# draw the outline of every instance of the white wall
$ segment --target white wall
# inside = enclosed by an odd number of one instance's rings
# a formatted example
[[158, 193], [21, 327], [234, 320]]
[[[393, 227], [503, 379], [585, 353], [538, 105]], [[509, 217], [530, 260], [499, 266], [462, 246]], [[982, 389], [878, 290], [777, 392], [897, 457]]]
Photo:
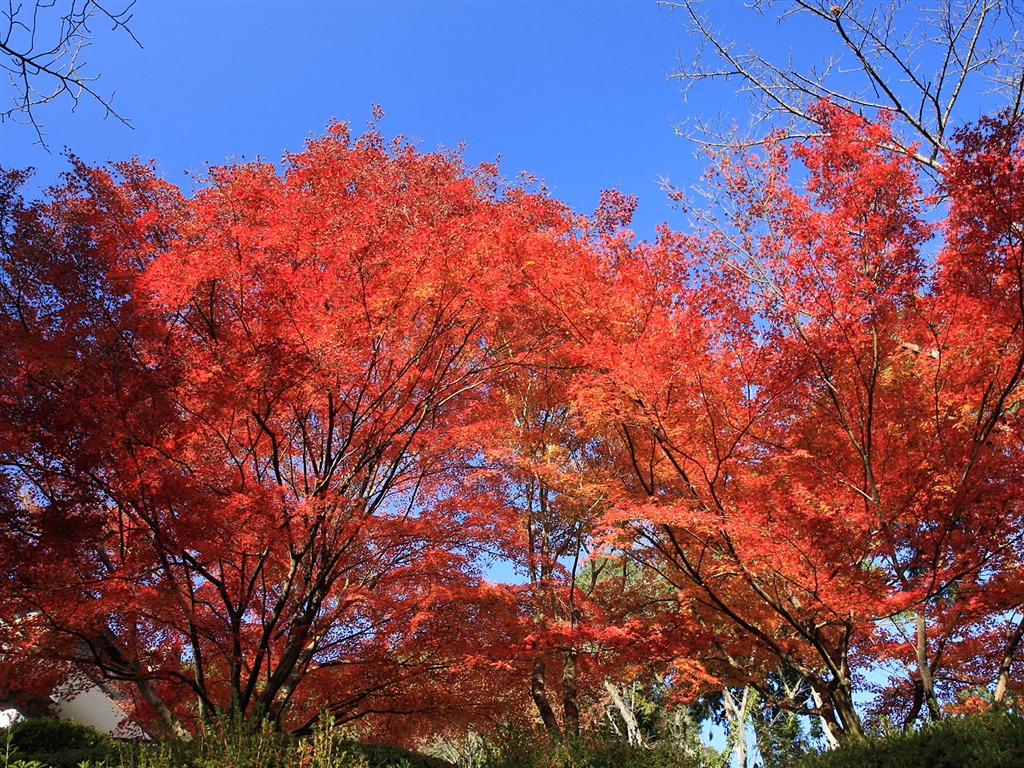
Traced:
[[145, 734], [139, 727], [127, 719], [127, 714], [114, 699], [93, 682], [82, 676], [62, 684], [51, 697], [55, 701], [54, 710], [59, 717], [73, 720], [81, 724], [91, 726], [107, 734], [122, 738], [144, 738]]

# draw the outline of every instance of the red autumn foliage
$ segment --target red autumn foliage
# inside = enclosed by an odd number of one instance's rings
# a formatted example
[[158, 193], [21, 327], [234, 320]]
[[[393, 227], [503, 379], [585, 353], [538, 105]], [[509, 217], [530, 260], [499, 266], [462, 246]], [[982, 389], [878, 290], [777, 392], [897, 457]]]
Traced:
[[[763, 685], [772, 669], [794, 669], [811, 685], [811, 700], [781, 703], [820, 715], [837, 739], [861, 739], [865, 731], [853, 698], [858, 673], [898, 658], [906, 670], [889, 682], [888, 695], [905, 696], [898, 714], [911, 723], [926, 704], [934, 717], [968, 685], [963, 676], [972, 661], [977, 684], [995, 683], [1001, 658], [1006, 678], [1020, 638], [1019, 622], [1002, 641], [996, 630], [1021, 607], [1019, 583], [1021, 457], [1017, 427], [1024, 348], [1024, 282], [1021, 271], [1019, 127], [992, 121], [965, 135], [945, 174], [949, 209], [937, 264], [928, 259], [934, 232], [922, 213], [916, 167], [904, 153], [886, 150], [888, 128], [822, 104], [826, 135], [791, 150], [778, 142], [761, 155], [721, 156], [708, 180], [715, 190], [711, 210], [689, 210], [701, 223], [692, 234], [669, 233], [625, 262], [603, 302], [609, 309], [600, 332], [582, 347], [594, 379], [577, 400], [589, 418], [615, 425], [621, 436], [620, 462], [630, 476], [606, 519], [617, 545], [664, 576], [678, 590], [693, 624], [713, 634], [708, 664], [731, 683]], [[791, 156], [801, 162], [804, 190], [791, 187]]]
[[473, 475], [473, 448], [459, 436], [474, 429], [474, 405], [493, 378], [522, 355], [506, 342], [503, 361], [490, 348], [502, 323], [512, 255], [548, 250], [564, 226], [561, 207], [518, 189], [501, 190], [492, 173], [466, 171], [458, 158], [385, 143], [372, 132], [355, 141], [340, 124], [288, 160], [284, 173], [259, 163], [212, 170], [204, 188], [190, 199], [139, 164], [119, 165], [114, 173], [77, 165], [47, 202], [28, 207], [18, 200], [14, 175], [5, 190], [2, 420], [6, 620], [31, 621], [65, 636], [64, 653], [135, 685], [153, 712], [174, 729], [208, 713], [230, 711], [302, 728], [326, 708], [340, 721], [373, 715], [458, 712], [469, 718], [490, 715], [504, 688], [500, 668], [461, 680], [502, 634], [514, 635], [518, 612], [505, 591], [483, 582], [474, 554], [502, 538], [504, 522], [483, 504], [468, 505], [457, 491]]
[[[635, 201], [610, 192], [592, 218], [576, 216], [545, 196], [500, 184], [494, 168], [466, 169], [459, 159], [335, 127], [278, 169], [259, 163], [216, 169], [192, 197], [135, 163], [97, 170], [79, 164], [41, 203], [21, 201], [22, 175], [8, 172], [0, 193], [3, 276], [0, 280], [0, 554], [5, 655], [35, 654], [43, 688], [70, 663], [90, 664], [134, 689], [142, 714], [179, 729], [219, 712], [270, 718], [284, 728], [306, 729], [323, 709], [392, 738], [415, 736], [442, 719], [451, 728], [537, 714], [550, 731], [576, 732], [609, 683], [652, 676], [673, 682], [681, 698], [711, 684], [753, 685], [776, 697], [779, 675], [798, 675], [809, 688], [776, 704], [821, 717], [836, 739], [862, 739], [865, 720], [853, 697], [884, 670], [874, 711], [912, 724], [986, 688], [997, 705], [1016, 695], [1021, 637], [1021, 382], [1024, 377], [1024, 163], [1020, 125], [995, 117], [963, 132], [946, 161], [941, 203], [924, 201], [913, 160], [889, 146], [887, 127], [820, 104], [824, 135], [797, 146], [769, 142], [761, 154], [722, 153], [708, 177], [714, 205], [687, 209], [698, 225], [638, 244], [626, 227]], [[490, 585], [480, 567], [491, 555], [514, 561], [527, 583]]]

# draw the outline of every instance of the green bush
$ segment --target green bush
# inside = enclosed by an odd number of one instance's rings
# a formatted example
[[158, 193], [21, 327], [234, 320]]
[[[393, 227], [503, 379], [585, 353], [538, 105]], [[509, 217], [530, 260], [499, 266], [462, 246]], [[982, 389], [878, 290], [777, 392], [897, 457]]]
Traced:
[[11, 768], [15, 768], [19, 762], [44, 766], [48, 768], [78, 768], [84, 764], [91, 768], [98, 768], [102, 766], [116, 766], [117, 753], [113, 746], [102, 746], [90, 748], [78, 748], [35, 753], [15, 751], [11, 764]]
[[91, 727], [79, 724], [71, 720], [60, 719], [55, 717], [38, 717], [24, 720], [14, 724], [10, 728], [11, 740], [14, 747], [22, 753], [41, 753], [77, 749], [87, 749], [109, 745], [111, 741], [106, 735]]
[[365, 758], [368, 768], [455, 768], [452, 764], [442, 759], [421, 754], [413, 751], [398, 747], [380, 744], [363, 744], [348, 742], [347, 746], [350, 751], [360, 754]]
[[807, 756], [797, 762], [798, 768], [1021, 768], [1024, 764], [1024, 719], [1015, 715], [999, 714], [952, 718], [931, 724], [918, 731], [872, 740], [862, 745], [850, 745], [834, 751]]
[[330, 718], [325, 718], [308, 738], [300, 740], [276, 731], [269, 723], [259, 727], [227, 719], [211, 726], [191, 740], [174, 739], [159, 743], [122, 746], [117, 762], [108, 762], [108, 768], [202, 768], [454, 768], [449, 763], [395, 747], [380, 745], [364, 745], [352, 740], [351, 733], [334, 725]]
[[[225, 719], [189, 740], [174, 739], [156, 743], [117, 744], [92, 729], [51, 719], [39, 723], [23, 724], [10, 734], [11, 753], [8, 760], [0, 759], [0, 768], [77, 768], [85, 762], [89, 768], [456, 768], [452, 762], [393, 746], [361, 744], [352, 739], [352, 732], [335, 726], [328, 718], [314, 729], [312, 736], [299, 740], [276, 731], [269, 725], [260, 726]], [[552, 739], [542, 732], [509, 730], [480, 748], [474, 768], [706, 768], [711, 765], [667, 742], [651, 748], [634, 747], [610, 735], [597, 732], [566, 740]]]
[[93, 765], [105, 762], [116, 756], [114, 745], [111, 738], [91, 727], [53, 717], [38, 717], [21, 721], [6, 729], [0, 729], [0, 740], [5, 744], [3, 758], [0, 765], [19, 766], [31, 765], [48, 766], [52, 768], [76, 768], [83, 763]]
[[[295, 750], [295, 742], [268, 725], [256, 726], [236, 720], [226, 719], [212, 725], [189, 740], [171, 739], [157, 743], [127, 744], [121, 746], [118, 763], [123, 768], [234, 768], [285, 768], [289, 763], [289, 753]], [[342, 763], [338, 768], [349, 768]]]
[[649, 748], [629, 744], [616, 737], [600, 732], [593, 732], [570, 739], [555, 739], [542, 732], [528, 731], [507, 731], [500, 736], [486, 753], [483, 764], [487, 768], [703, 768], [711, 764], [698, 755], [688, 754], [673, 744], [664, 742]]

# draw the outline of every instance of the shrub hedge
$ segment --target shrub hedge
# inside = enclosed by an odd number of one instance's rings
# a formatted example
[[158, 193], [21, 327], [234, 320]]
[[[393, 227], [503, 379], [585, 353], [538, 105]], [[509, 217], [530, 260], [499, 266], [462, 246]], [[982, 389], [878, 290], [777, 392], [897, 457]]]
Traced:
[[[116, 744], [96, 730], [51, 717], [26, 720], [0, 732], [0, 741], [6, 740], [10, 752], [0, 755], [0, 766], [75, 768], [83, 764], [93, 768], [323, 768], [456, 768], [452, 763], [396, 747], [358, 744], [343, 730], [329, 725], [303, 740], [295, 740], [270, 728], [228, 727], [216, 728], [188, 742], [176, 741], [146, 744]], [[792, 763], [792, 768], [1024, 768], [1024, 717], [996, 713], [948, 719], [909, 733], [877, 738], [861, 745], [852, 745], [833, 751], [807, 755]], [[669, 742], [650, 748], [634, 747], [600, 731], [565, 740], [552, 739], [542, 732], [509, 730], [486, 742], [472, 760], [473, 768], [705, 768], [721, 764], [721, 756], [711, 750], [685, 752]]]
[[796, 763], [797, 768], [1022, 768], [1024, 764], [1024, 720], [1019, 715], [991, 713], [982, 715], [956, 717], [930, 724], [919, 730], [872, 740], [862, 745], [849, 745], [837, 750], [806, 756]]

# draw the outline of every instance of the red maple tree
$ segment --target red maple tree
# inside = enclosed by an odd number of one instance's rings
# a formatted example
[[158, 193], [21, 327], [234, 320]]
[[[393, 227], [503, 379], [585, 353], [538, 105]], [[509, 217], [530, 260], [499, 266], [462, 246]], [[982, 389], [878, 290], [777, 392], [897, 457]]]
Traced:
[[[981, 646], [964, 635], [991, 635], [997, 623], [1021, 603], [1010, 584], [1019, 570], [1021, 466], [1017, 425], [1024, 346], [1018, 198], [1019, 128], [994, 121], [963, 135], [945, 173], [949, 212], [936, 265], [925, 254], [935, 243], [911, 158], [889, 147], [887, 127], [822, 104], [823, 136], [790, 149], [778, 141], [761, 154], [723, 154], [710, 175], [714, 206], [687, 209], [700, 223], [694, 233], [663, 231], [660, 241], [621, 260], [600, 301], [602, 319], [580, 347], [594, 378], [577, 398], [590, 419], [614, 426], [621, 436], [619, 499], [605, 519], [623, 549], [674, 585], [693, 628], [713, 634], [706, 662], [733, 681], [763, 687], [772, 670], [795, 670], [809, 683], [810, 697], [782, 704], [820, 716], [837, 739], [863, 739], [864, 727], [853, 697], [858, 673], [902, 654], [909, 666], [903, 682], [894, 680], [889, 692], [911, 689], [900, 713], [912, 722], [925, 704], [940, 717], [940, 699], [954, 700], [965, 684], [949, 670]], [[1000, 648], [985, 657], [1002, 696], [1021, 635], [1019, 619]], [[794, 174], [804, 179], [802, 191], [790, 185]]]
[[46, 202], [28, 206], [18, 198], [19, 175], [9, 175], [4, 191], [0, 461], [2, 465], [6, 620], [31, 621], [66, 638], [63, 655], [131, 683], [163, 724], [180, 732], [192, 719], [227, 713], [304, 729], [325, 709], [339, 721], [428, 711], [488, 715], [503, 688], [492, 679], [472, 688], [453, 669], [472, 670], [486, 648], [518, 621], [506, 593], [485, 583], [474, 555], [500, 536], [498, 516], [458, 494], [473, 469], [472, 447], [459, 437], [473, 428], [474, 404], [494, 376], [524, 354], [504, 339], [500, 356], [494, 352], [512, 255], [555, 246], [565, 210], [545, 198], [500, 186], [493, 168], [467, 171], [457, 157], [385, 142], [373, 131], [356, 140], [338, 124], [287, 161], [283, 174], [264, 162], [214, 169], [200, 191], [190, 198], [139, 164], [119, 164], [115, 173], [78, 164]]

